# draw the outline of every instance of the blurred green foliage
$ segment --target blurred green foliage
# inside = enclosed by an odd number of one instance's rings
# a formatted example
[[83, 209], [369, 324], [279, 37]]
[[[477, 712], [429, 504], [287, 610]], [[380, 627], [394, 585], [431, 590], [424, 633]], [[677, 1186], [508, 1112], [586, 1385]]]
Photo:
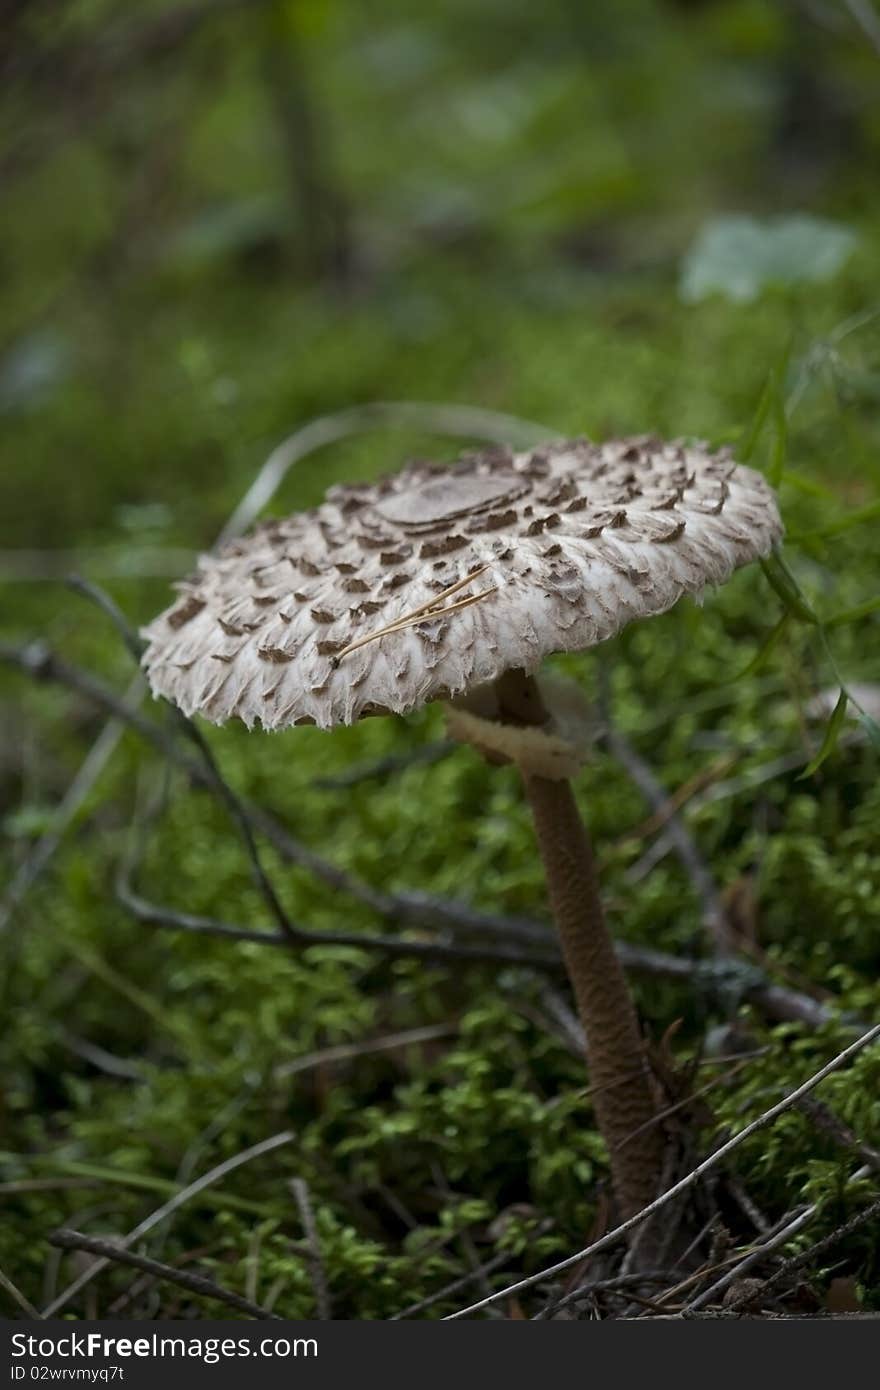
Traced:
[[[186, 26], [189, 5], [42, 2], [13, 16], [0, 112], [5, 129], [0, 321], [0, 600], [4, 641], [40, 638], [123, 689], [131, 664], [105, 620], [57, 580], [75, 566], [105, 582], [134, 623], [158, 610], [190, 553], [210, 544], [271, 446], [310, 417], [368, 399], [446, 400], [507, 410], [565, 432], [694, 434], [739, 445], [781, 486], [793, 590], [774, 590], [756, 567], [705, 601], [629, 630], [591, 657], [560, 662], [594, 693], [600, 665], [609, 675], [615, 717], [670, 791], [728, 757], [727, 790], [686, 812], [701, 850], [730, 901], [753, 900], [754, 947], [778, 977], [832, 999], [841, 1020], [820, 1031], [767, 1024], [732, 991], [728, 1008], [757, 1054], [708, 1093], [717, 1126], [741, 1127], [849, 1040], [847, 1016], [877, 1017], [880, 932], [880, 795], [870, 723], [845, 723], [814, 776], [798, 779], [823, 737], [808, 708], [818, 690], [880, 682], [875, 525], [880, 509], [879, 57], [848, 13], [750, 0], [629, 0], [614, 7], [449, 0], [419, 11], [399, 1], [297, 0], [222, 6]], [[162, 781], [155, 757], [128, 733], [77, 814], [51, 867], [2, 938], [0, 1265], [33, 1301], [48, 1296], [54, 1277], [44, 1238], [59, 1223], [123, 1232], [190, 1177], [287, 1126], [297, 1139], [187, 1206], [148, 1246], [164, 1260], [191, 1258], [294, 1318], [316, 1310], [291, 1177], [309, 1182], [336, 1317], [387, 1318], [506, 1249], [501, 1281], [585, 1244], [608, 1171], [577, 1062], [548, 1023], [542, 980], [514, 967], [446, 969], [335, 946], [292, 954], [133, 924], [112, 890], [133, 815]], [[338, 793], [314, 781], [442, 736], [438, 714], [322, 734], [308, 729], [270, 738], [230, 728], [208, 734], [225, 776], [331, 859], [377, 885], [463, 897], [491, 911], [545, 916], [541, 873], [513, 774], [485, 769], [467, 751]], [[10, 879], [43, 832], [102, 723], [88, 700], [5, 673], [0, 691], [0, 872]], [[648, 811], [623, 769], [600, 747], [578, 790], [599, 846], [612, 925], [627, 941], [693, 956], [707, 953], [693, 888], [673, 856], [634, 876], [646, 842], [630, 837]], [[683, 259], [710, 220], [731, 213], [767, 218], [806, 212], [850, 229], [854, 249], [832, 277], [816, 283], [764, 284], [748, 305], [717, 294], [686, 304], [678, 294]], [[223, 809], [172, 775], [141, 877], [146, 895], [192, 912], [261, 925], [267, 916]], [[795, 1111], [741, 1149], [738, 1168], [771, 1220], [806, 1198], [822, 1202], [813, 1237], [866, 1203], [866, 1184], [845, 1184], [854, 1164]], [[454, 448], [408, 431], [356, 440], [306, 459], [273, 504], [279, 511], [313, 503], [331, 481], [383, 472], [414, 451], [448, 456]], [[725, 1013], [695, 984], [639, 979], [639, 1002], [654, 1037], [681, 1018], [674, 1049], [686, 1061]], [[376, 930], [369, 912], [266, 854], [290, 914], [317, 929]], [[821, 1094], [866, 1143], [880, 1144], [877, 1050], [826, 1084]], [[432, 1024], [450, 1029], [433, 1040], [285, 1074], [284, 1065], [318, 1050]], [[880, 1282], [876, 1233], [861, 1233], [834, 1254], [875, 1305]], [[128, 1279], [112, 1272], [100, 1281], [97, 1307], [106, 1314]], [[168, 1316], [193, 1306], [165, 1288], [147, 1306]]]

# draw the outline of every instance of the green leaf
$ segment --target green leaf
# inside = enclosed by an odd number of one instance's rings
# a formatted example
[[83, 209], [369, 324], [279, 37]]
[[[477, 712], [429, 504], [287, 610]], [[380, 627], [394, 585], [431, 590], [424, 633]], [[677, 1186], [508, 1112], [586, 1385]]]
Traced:
[[880, 610], [880, 594], [871, 599], [835, 614], [825, 622], [825, 626], [831, 628], [849, 624]]
[[747, 462], [751, 459], [768, 418], [772, 415], [774, 424], [774, 436], [767, 468], [768, 481], [777, 488], [785, 475], [788, 435], [788, 425], [786, 411], [785, 382], [789, 355], [788, 349], [780, 362], [769, 374], [758, 403], [755, 414], [743, 447], [737, 451], [741, 462]]
[[827, 501], [836, 501], [836, 494], [832, 489], [816, 481], [792, 470], [788, 469], [783, 472], [781, 481], [808, 496]]
[[792, 618], [792, 613], [787, 607], [782, 616], [771, 630], [754, 657], [738, 674], [734, 679], [739, 680], [755, 674], [762, 668], [783, 637]]
[[760, 397], [745, 443], [737, 452], [740, 461], [746, 463], [751, 459], [762, 430], [769, 414], [773, 400], [775, 383], [775, 374], [772, 370], [768, 375]]
[[770, 555], [760, 560], [761, 567], [768, 581], [792, 616], [810, 624], [818, 625], [820, 620], [803, 593], [799, 585], [779, 552], [773, 551]]
[[773, 409], [775, 434], [767, 471], [768, 480], [775, 488], [779, 487], [783, 475], [787, 455], [788, 429], [785, 405], [783, 371], [779, 370], [775, 375], [775, 393], [773, 397]]
[[[109, 1166], [39, 1154], [32, 1161], [48, 1171], [63, 1176], [81, 1176], [98, 1182], [152, 1192], [173, 1197], [183, 1189], [180, 1184], [155, 1175], [130, 1172]], [[254, 1215], [266, 1216], [271, 1214], [271, 1206], [220, 1191], [205, 1190], [194, 1195], [192, 1200], [206, 1206], [241, 1211]]]
[[800, 775], [798, 780], [803, 780], [813, 775], [835, 749], [842, 728], [845, 721], [848, 703], [848, 696], [845, 689], [841, 689], [840, 695], [827, 725], [822, 744], [819, 751]]

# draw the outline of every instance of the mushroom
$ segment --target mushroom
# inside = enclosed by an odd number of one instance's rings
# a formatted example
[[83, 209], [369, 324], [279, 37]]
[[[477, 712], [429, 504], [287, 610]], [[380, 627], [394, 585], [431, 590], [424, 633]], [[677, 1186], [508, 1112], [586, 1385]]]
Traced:
[[147, 627], [144, 662], [153, 692], [218, 724], [233, 717], [272, 731], [307, 722], [326, 728], [382, 713], [404, 714], [433, 700], [446, 701], [453, 734], [474, 744], [491, 761], [517, 764], [531, 809], [565, 961], [586, 1035], [595, 1115], [608, 1147], [615, 1195], [624, 1219], [642, 1209], [659, 1191], [664, 1154], [658, 1102], [634, 1006], [604, 920], [588, 834], [580, 818], [570, 782], [584, 756], [557, 696], [539, 688], [534, 675], [546, 655], [592, 648], [634, 619], [666, 611], [682, 596], [725, 581], [736, 568], [768, 552], [782, 531], [774, 495], [761, 476], [703, 444], [634, 436], [597, 445], [583, 440], [554, 442], [517, 455], [500, 448], [466, 455], [449, 467], [417, 461], [374, 484], [331, 487], [319, 507], [262, 526], [202, 561], [175, 604]]

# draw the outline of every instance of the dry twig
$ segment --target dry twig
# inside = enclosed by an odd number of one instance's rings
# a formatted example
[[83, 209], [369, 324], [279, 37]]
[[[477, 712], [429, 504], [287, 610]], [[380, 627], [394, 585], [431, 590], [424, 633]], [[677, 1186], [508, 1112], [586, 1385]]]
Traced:
[[876, 1171], [880, 1172], [880, 1152], [860, 1140], [853, 1130], [840, 1119], [830, 1107], [812, 1097], [806, 1097], [799, 1102], [797, 1108], [811, 1120], [815, 1126], [833, 1140], [839, 1147], [860, 1157], [865, 1164]]
[[[0, 933], [7, 928], [17, 910], [47, 868], [62, 841], [64, 834], [76, 817], [116, 749], [124, 729], [123, 718], [113, 718], [104, 727], [89, 751], [53, 814], [49, 828], [42, 834], [19, 868], [0, 901]], [[141, 698], [144, 687], [142, 677], [135, 677], [120, 703], [123, 710]]]
[[461, 746], [451, 740], [437, 740], [422, 745], [406, 753], [392, 754], [372, 762], [355, 766], [339, 773], [320, 776], [313, 779], [312, 786], [317, 789], [330, 791], [345, 790], [369, 781], [380, 781], [418, 765], [435, 763], [449, 756]]
[[608, 722], [606, 726], [606, 737], [610, 750], [642, 792], [655, 814], [664, 813], [666, 835], [684, 867], [701, 905], [703, 922], [716, 953], [720, 955], [729, 954], [731, 946], [731, 934], [723, 904], [712, 875], [699, 850], [693, 836], [675, 810], [671, 809], [668, 794], [649, 766], [625, 737]]
[[40, 1320], [43, 1316], [29, 1301], [6, 1274], [0, 1269], [0, 1286], [12, 1299], [15, 1303], [25, 1314], [29, 1319]]
[[[289, 1131], [284, 1131], [258, 1143], [227, 1159], [173, 1195], [169, 1200], [143, 1220], [114, 1246], [115, 1251], [127, 1248], [207, 1188], [244, 1164], [291, 1142], [295, 1136]], [[107, 1266], [109, 1259], [104, 1257], [98, 1259], [53, 1300], [41, 1313], [44, 1318], [53, 1317]]]
[[803, 1269], [816, 1266], [820, 1258], [841, 1241], [862, 1227], [880, 1218], [880, 1198], [805, 1250], [787, 1260], [757, 1289], [749, 1289], [728, 1305], [726, 1312], [732, 1316], [740, 1313], [774, 1293], [795, 1273]]
[[604, 1279], [594, 1280], [582, 1285], [554, 1300], [535, 1314], [532, 1320], [549, 1320], [558, 1312], [586, 1298], [599, 1293], [612, 1293], [633, 1288], [643, 1284], [662, 1283], [667, 1277], [666, 1272], [657, 1270], [626, 1273]]
[[840, 1052], [796, 1089], [747, 1125], [742, 1131], [725, 1142], [653, 1202], [584, 1249], [558, 1263], [449, 1316], [450, 1320], [462, 1318], [480, 1310], [498, 1299], [514, 1295], [535, 1284], [554, 1277], [565, 1270], [617, 1244], [632, 1230], [696, 1184], [705, 1173], [718, 1166], [747, 1139], [767, 1126], [792, 1107], [827, 1077], [845, 1065], [866, 1048], [880, 1039], [880, 1024], [877, 1024]]
[[320, 1320], [329, 1320], [332, 1316], [329, 1290], [320, 1241], [307, 1183], [301, 1178], [293, 1178], [290, 1184], [290, 1188], [296, 1202], [305, 1235], [309, 1253], [308, 1260], [310, 1266], [317, 1316]]
[[716, 1281], [689, 1301], [679, 1312], [685, 1318], [719, 1297], [736, 1281], [775, 1250], [788, 1243], [815, 1215], [817, 1207], [813, 1204], [797, 1213], [778, 1230], [764, 1239]]
[[281, 1064], [275, 1068], [273, 1074], [276, 1079], [284, 1079], [320, 1066], [331, 1065], [386, 1051], [394, 1050], [454, 1036], [458, 1030], [454, 1025], [444, 1024], [428, 1025], [356, 1043], [336, 1045], [315, 1051]]
[[434, 1293], [410, 1305], [398, 1313], [393, 1315], [389, 1320], [401, 1320], [415, 1316], [474, 1283], [484, 1279], [511, 1259], [509, 1251], [502, 1251], [476, 1269], [472, 1269], [462, 1276], [449, 1283]]
[[111, 1238], [92, 1236], [73, 1230], [62, 1228], [49, 1235], [50, 1244], [62, 1250], [82, 1250], [100, 1257], [107, 1263], [122, 1264], [207, 1298], [215, 1300], [257, 1319], [270, 1319], [276, 1316], [258, 1304], [223, 1287], [210, 1278], [173, 1267], [143, 1255], [130, 1251]]

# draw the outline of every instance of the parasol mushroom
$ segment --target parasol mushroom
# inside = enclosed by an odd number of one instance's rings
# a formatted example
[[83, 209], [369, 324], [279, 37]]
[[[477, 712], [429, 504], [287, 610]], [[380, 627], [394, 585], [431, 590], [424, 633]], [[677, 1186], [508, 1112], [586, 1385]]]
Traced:
[[589, 842], [570, 785], [584, 755], [565, 708], [533, 678], [545, 655], [592, 648], [634, 619], [666, 611], [682, 596], [725, 581], [736, 568], [768, 552], [782, 532], [774, 495], [761, 476], [704, 445], [633, 436], [599, 445], [582, 440], [555, 442], [518, 455], [498, 448], [467, 455], [449, 467], [417, 462], [376, 483], [332, 487], [318, 508], [265, 524], [201, 562], [196, 576], [182, 585], [179, 600], [146, 629], [145, 665], [153, 691], [217, 724], [234, 717], [273, 730], [307, 722], [326, 728], [382, 713], [404, 714], [433, 700], [446, 701], [453, 735], [474, 744], [490, 761], [516, 762], [529, 800], [564, 956], [586, 1035], [595, 1114], [609, 1151], [615, 1194], [624, 1219], [642, 1208], [659, 1192], [664, 1149], [657, 1100], [633, 1004], [603, 916]]

